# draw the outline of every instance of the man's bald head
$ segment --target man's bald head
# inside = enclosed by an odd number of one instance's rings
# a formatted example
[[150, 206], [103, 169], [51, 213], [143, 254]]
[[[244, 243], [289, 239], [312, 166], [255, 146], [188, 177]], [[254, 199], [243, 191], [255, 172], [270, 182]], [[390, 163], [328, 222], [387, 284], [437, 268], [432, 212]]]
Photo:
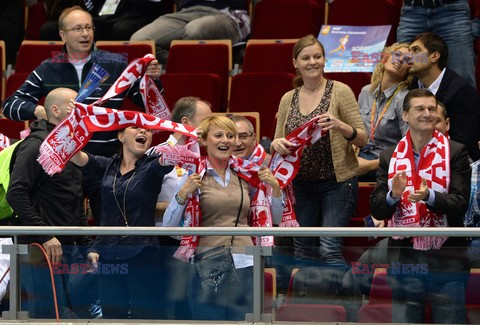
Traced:
[[69, 114], [71, 110], [69, 106], [70, 101], [76, 98], [77, 92], [71, 89], [65, 88], [56, 88], [49, 93], [46, 97], [44, 105], [48, 120], [53, 124], [58, 124], [62, 120]]

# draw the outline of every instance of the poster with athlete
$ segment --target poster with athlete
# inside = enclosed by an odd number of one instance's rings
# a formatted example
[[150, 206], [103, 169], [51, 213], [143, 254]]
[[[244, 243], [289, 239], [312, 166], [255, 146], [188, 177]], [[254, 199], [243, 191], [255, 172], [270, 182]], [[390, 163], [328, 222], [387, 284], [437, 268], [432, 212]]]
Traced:
[[318, 36], [318, 40], [324, 45], [326, 59], [325, 72], [372, 72], [375, 66], [381, 58], [381, 53], [384, 47], [392, 25], [374, 26], [354, 26], [332, 25], [323, 25]]

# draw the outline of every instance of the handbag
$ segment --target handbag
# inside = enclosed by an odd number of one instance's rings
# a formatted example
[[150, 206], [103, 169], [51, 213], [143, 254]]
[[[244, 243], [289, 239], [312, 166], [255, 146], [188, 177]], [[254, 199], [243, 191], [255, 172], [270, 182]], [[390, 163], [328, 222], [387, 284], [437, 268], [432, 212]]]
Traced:
[[[217, 293], [220, 288], [238, 282], [237, 278], [232, 254], [231, 253], [230, 248], [233, 244], [234, 236], [232, 236], [228, 247], [224, 245], [213, 248], [195, 256], [194, 259], [196, 269], [203, 289], [209, 292]], [[236, 219], [235, 227], [237, 227], [243, 203], [243, 190], [240, 176], [239, 181], [241, 193], [241, 200]]]

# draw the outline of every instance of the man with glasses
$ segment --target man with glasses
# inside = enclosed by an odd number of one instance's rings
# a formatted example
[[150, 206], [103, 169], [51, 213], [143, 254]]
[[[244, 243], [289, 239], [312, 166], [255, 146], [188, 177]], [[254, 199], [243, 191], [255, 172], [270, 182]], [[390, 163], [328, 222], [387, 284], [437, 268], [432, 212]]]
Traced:
[[[59, 18], [59, 35], [65, 43], [61, 53], [52, 53], [52, 58], [46, 60], [29, 75], [26, 81], [13, 95], [6, 99], [3, 105], [3, 114], [10, 119], [20, 121], [45, 118], [45, 108], [39, 104], [40, 99], [45, 96], [51, 91], [59, 87], [65, 87], [78, 91], [80, 87], [94, 63], [99, 65], [108, 72], [110, 76], [107, 81], [98, 87], [84, 102], [88, 104], [102, 97], [127, 66], [126, 58], [118, 54], [102, 51], [95, 48], [94, 43], [94, 27], [90, 13], [77, 5], [64, 10]], [[85, 149], [89, 152], [96, 155], [111, 156], [119, 147], [115, 132], [102, 132], [94, 134], [92, 139]], [[129, 90], [108, 101], [104, 106], [116, 109], [120, 108], [124, 97], [129, 96], [135, 104], [144, 107], [139, 88], [138, 80]], [[149, 64], [146, 74], [156, 79], [160, 74], [160, 66], [156, 60]], [[157, 87], [162, 90], [160, 81], [156, 80]]]

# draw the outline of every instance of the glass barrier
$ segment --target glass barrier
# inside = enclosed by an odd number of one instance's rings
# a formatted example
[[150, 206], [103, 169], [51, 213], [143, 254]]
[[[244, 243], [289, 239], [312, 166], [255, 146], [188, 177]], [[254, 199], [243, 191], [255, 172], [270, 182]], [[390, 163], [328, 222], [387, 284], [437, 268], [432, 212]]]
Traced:
[[[20, 311], [27, 311], [29, 319], [94, 319], [98, 318], [122, 320], [135, 319], [165, 320], [194, 322], [201, 321], [251, 322], [261, 313], [261, 321], [272, 322], [288, 321], [295, 322], [424, 323], [480, 323], [480, 295], [478, 289], [480, 282], [480, 258], [475, 240], [469, 241], [461, 237], [451, 237], [437, 250], [412, 250], [411, 238], [397, 239], [386, 237], [344, 237], [341, 249], [341, 263], [324, 257], [320, 246], [298, 246], [296, 238], [288, 236], [275, 236], [275, 247], [268, 250], [259, 246], [243, 247], [236, 246], [196, 247], [193, 259], [190, 263], [181, 261], [178, 257], [188, 257], [178, 238], [155, 236], [161, 245], [145, 245], [127, 246], [121, 244], [121, 236], [108, 236], [115, 239], [108, 245], [95, 247], [101, 258], [94, 265], [87, 259], [92, 247], [62, 246], [62, 260], [58, 263], [47, 263], [46, 252], [40, 245], [29, 245], [27, 254], [19, 254], [20, 296]], [[4, 312], [10, 308], [7, 294], [0, 305]], [[212, 236], [213, 243], [220, 236]]]

